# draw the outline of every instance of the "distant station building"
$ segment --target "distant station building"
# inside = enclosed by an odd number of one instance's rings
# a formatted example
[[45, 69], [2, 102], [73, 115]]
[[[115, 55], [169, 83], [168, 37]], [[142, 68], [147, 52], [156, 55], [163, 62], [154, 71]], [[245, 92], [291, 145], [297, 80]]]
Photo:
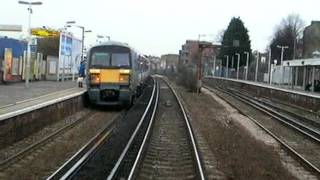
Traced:
[[317, 56], [316, 52], [320, 52], [320, 21], [312, 21], [310, 25], [305, 28], [303, 35], [303, 57], [306, 58], [311, 58], [315, 56]]
[[175, 54], [164, 54], [166, 55], [162, 55], [160, 59], [160, 66], [161, 70], [168, 72], [168, 71], [172, 72], [176, 72], [179, 61], [179, 55]]
[[151, 69], [153, 73], [157, 73], [160, 68], [160, 57], [156, 56], [148, 55], [149, 56], [145, 56], [150, 60]]
[[187, 40], [185, 44], [182, 45], [182, 48], [179, 53], [179, 63], [184, 64], [196, 63], [198, 58], [198, 41], [192, 40]]

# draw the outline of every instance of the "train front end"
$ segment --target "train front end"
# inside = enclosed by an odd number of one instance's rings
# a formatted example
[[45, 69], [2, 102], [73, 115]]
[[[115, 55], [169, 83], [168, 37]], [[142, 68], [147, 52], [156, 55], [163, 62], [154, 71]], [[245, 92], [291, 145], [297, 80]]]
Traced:
[[89, 54], [88, 68], [87, 72], [88, 76], [87, 81], [88, 93], [91, 104], [92, 103], [100, 105], [122, 105], [131, 104], [132, 100], [133, 100], [134, 90], [130, 82], [131, 77], [132, 73], [132, 62], [131, 51], [129, 47], [118, 45], [101, 45], [91, 48]]

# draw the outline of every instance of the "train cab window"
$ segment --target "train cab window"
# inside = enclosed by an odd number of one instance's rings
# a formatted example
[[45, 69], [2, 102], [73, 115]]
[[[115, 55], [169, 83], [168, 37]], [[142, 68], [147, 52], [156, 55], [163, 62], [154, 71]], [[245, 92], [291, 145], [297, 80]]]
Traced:
[[130, 64], [129, 53], [112, 53], [111, 62], [111, 66], [120, 67], [130, 67]]
[[110, 66], [110, 54], [105, 52], [96, 52], [92, 54], [92, 57], [91, 66]]

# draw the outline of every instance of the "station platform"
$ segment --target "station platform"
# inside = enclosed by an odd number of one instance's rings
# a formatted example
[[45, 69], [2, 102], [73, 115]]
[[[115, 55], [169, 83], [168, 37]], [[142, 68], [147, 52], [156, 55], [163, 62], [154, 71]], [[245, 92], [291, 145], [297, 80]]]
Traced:
[[255, 82], [251, 81], [240, 80], [229, 78], [206, 76], [203, 80], [204, 83], [208, 85], [227, 87], [235, 89], [242, 91], [248, 92], [258, 97], [263, 97], [274, 101], [283, 104], [289, 105], [309, 111], [319, 113], [320, 115], [320, 93], [312, 92], [305, 91], [296, 89], [286, 89], [285, 86], [273, 85], [262, 83]]
[[217, 79], [226, 80], [230, 81], [237, 82], [250, 85], [257, 86], [264, 88], [272, 89], [285, 92], [302, 95], [304, 96], [308, 96], [314, 98], [319, 98], [320, 100], [320, 91], [319, 93], [315, 92], [306, 91], [298, 89], [291, 89], [291, 86], [275, 85], [274, 84], [272, 85], [266, 83], [250, 81], [240, 80], [237, 79], [220, 77], [207, 76], [203, 78], [213, 79]]
[[51, 81], [40, 81], [36, 82], [30, 82], [30, 87], [25, 89], [24, 83], [17, 83], [6, 85], [0, 84], [0, 121], [6, 119], [28, 112], [59, 102], [81, 95], [86, 91], [86, 88], [78, 88], [77, 83], [74, 81], [57, 82]]

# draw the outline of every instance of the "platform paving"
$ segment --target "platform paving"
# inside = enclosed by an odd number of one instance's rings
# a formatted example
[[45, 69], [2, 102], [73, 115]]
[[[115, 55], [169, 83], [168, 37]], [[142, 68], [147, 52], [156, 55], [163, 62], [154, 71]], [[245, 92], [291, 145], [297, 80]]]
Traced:
[[35, 82], [30, 82], [30, 86], [29, 88], [25, 88], [25, 84], [21, 82], [22, 83], [15, 83], [4, 85], [5, 84], [0, 84], [0, 108], [4, 106], [5, 106], [17, 103], [42, 96], [44, 96], [52, 93], [56, 93], [60, 91], [69, 89], [74, 88], [78, 88], [77, 85], [76, 81], [66, 81], [62, 82], [50, 81], [37, 81]]
[[243, 83], [247, 84], [261, 87], [266, 88], [278, 90], [291, 93], [296, 94], [307, 96], [320, 99], [320, 92], [316, 92], [306, 91], [298, 88], [292, 89], [292, 87], [287, 85], [279, 85], [263, 83], [261, 82], [247, 81], [239, 79], [230, 78], [218, 77], [207, 76], [204, 78], [209, 78], [207, 79], [213, 78], [225, 80], [229, 80], [231, 81]]
[[18, 83], [7, 85], [0, 85], [0, 121], [6, 119], [41, 108], [46, 106], [66, 100], [82, 94], [86, 91], [86, 88], [79, 88], [76, 82], [68, 81], [63, 82], [43, 81], [38, 82], [34, 82], [30, 83], [30, 87], [26, 89], [23, 83]]

